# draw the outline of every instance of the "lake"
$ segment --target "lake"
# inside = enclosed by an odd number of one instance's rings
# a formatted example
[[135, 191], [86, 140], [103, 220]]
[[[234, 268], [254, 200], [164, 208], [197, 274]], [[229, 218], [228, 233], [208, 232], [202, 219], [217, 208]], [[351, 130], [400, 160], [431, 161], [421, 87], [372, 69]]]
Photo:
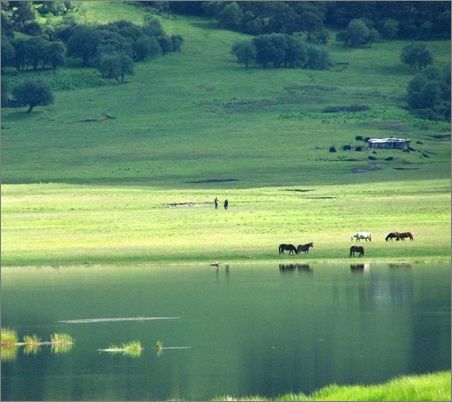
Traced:
[[[43, 345], [37, 353], [26, 353], [20, 346], [16, 354], [2, 360], [1, 384], [3, 400], [164, 400], [173, 399], [206, 400], [225, 394], [240, 396], [258, 394], [268, 397], [290, 392], [309, 393], [328, 384], [377, 383], [399, 375], [421, 373], [450, 369], [450, 265], [373, 264], [360, 266], [311, 264], [287, 265], [257, 263], [222, 266], [217, 270], [206, 265], [117, 267], [110, 266], [2, 268], [2, 327], [14, 328], [20, 336], [37, 333], [44, 341], [54, 332], [64, 332], [73, 336], [75, 343], [71, 349], [58, 354]], [[101, 352], [97, 350], [139, 339], [144, 349], [139, 357]], [[163, 342], [164, 349], [158, 352], [155, 348], [157, 341]], [[165, 349], [165, 347], [187, 347], [179, 349]], [[122, 318], [128, 320], [104, 320]]]

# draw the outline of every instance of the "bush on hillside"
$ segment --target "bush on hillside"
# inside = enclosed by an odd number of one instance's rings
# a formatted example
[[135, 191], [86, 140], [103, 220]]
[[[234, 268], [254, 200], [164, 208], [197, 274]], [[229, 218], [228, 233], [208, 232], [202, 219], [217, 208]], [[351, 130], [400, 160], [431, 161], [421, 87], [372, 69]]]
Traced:
[[364, 19], [352, 19], [348, 25], [346, 30], [339, 32], [336, 36], [336, 41], [342, 42], [344, 46], [353, 47], [367, 46], [370, 47], [373, 43], [379, 39], [379, 34], [377, 30], [372, 27], [368, 26]]

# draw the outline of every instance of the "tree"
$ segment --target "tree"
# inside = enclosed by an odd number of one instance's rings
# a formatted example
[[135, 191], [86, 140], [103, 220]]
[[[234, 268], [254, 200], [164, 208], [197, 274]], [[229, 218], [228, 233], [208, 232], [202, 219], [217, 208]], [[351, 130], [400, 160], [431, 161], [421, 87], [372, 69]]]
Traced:
[[398, 37], [399, 29], [399, 23], [397, 20], [390, 18], [386, 19], [385, 19], [380, 29], [380, 32], [384, 39], [394, 39]]
[[36, 18], [32, 7], [31, 2], [24, 1], [22, 2], [14, 2], [15, 6], [12, 13], [12, 20], [15, 26], [21, 31], [26, 22], [34, 20]]
[[47, 45], [45, 52], [46, 54], [46, 60], [52, 67], [54, 72], [55, 72], [57, 67], [65, 64], [65, 50], [63, 44], [59, 42], [52, 42]]
[[171, 36], [172, 46], [172, 50], [175, 52], [179, 52], [181, 51], [181, 47], [184, 40], [181, 34], [174, 34], [172, 35]]
[[450, 119], [450, 66], [442, 70], [429, 66], [415, 76], [410, 82], [407, 89], [407, 102], [410, 109], [411, 110], [422, 117], [433, 118], [445, 118]]
[[165, 54], [172, 51], [172, 41], [170, 37], [168, 35], [164, 34], [158, 37], [158, 41], [162, 52], [162, 55], [166, 55]]
[[40, 63], [45, 64], [45, 53], [48, 42], [39, 37], [36, 38], [31, 38], [25, 41], [25, 66], [31, 65], [35, 71], [38, 69]]
[[38, 80], [27, 80], [22, 83], [17, 85], [13, 87], [12, 92], [18, 106], [28, 106], [27, 113], [31, 113], [32, 110], [35, 106], [53, 104], [54, 100], [53, 94], [49, 85], [46, 81]]
[[8, 80], [7, 82], [2, 75], [1, 80], [1, 105], [2, 107], [6, 105], [7, 103], [9, 91], [9, 87]]
[[425, 44], [421, 44], [411, 44], [403, 48], [400, 56], [403, 63], [407, 64], [415, 70], [419, 71], [433, 63], [433, 59], [432, 55], [428, 49], [427, 49]]
[[231, 49], [231, 53], [235, 55], [239, 64], [244, 64], [246, 69], [248, 68], [249, 64], [255, 61], [256, 57], [256, 49], [253, 43], [249, 41], [243, 41], [234, 43]]
[[134, 55], [135, 59], [139, 61], [145, 59], [149, 57], [154, 57], [160, 54], [161, 50], [160, 46], [156, 37], [143, 34], [143, 35], [138, 38], [134, 45]]
[[241, 26], [243, 19], [243, 12], [237, 2], [234, 1], [226, 5], [218, 15], [218, 19], [219, 19], [221, 23], [227, 27], [234, 28], [238, 28]]
[[113, 78], [119, 83], [124, 83], [125, 75], [134, 75], [133, 65], [133, 61], [129, 56], [124, 53], [114, 53], [112, 54], [102, 54], [99, 59], [98, 68], [104, 78]]
[[5, 36], [9, 38], [13, 38], [14, 37], [14, 33], [12, 24], [10, 20], [7, 16], [7, 15], [2, 12], [1, 13], [1, 33], [2, 37]]
[[163, 35], [164, 33], [163, 27], [158, 19], [152, 16], [148, 15], [147, 14], [144, 18], [144, 22], [143, 31], [150, 36], [156, 36]]
[[83, 62], [83, 66], [87, 66], [89, 62], [93, 60], [100, 42], [100, 36], [99, 32], [95, 29], [84, 25], [76, 26], [72, 29], [71, 37], [70, 35], [67, 45], [67, 52], [69, 56], [81, 57]]
[[308, 60], [306, 66], [308, 68], [316, 70], [321, 70], [329, 68], [331, 66], [331, 62], [328, 53], [324, 49], [320, 49], [315, 47], [311, 45], [308, 45], [307, 50], [307, 58]]
[[14, 65], [15, 57], [15, 51], [13, 46], [10, 41], [6, 36], [2, 36], [1, 41], [1, 64], [2, 70], [5, 66], [9, 66]]
[[370, 28], [363, 19], [352, 19], [348, 25], [347, 30], [339, 32], [336, 36], [336, 40], [344, 43], [344, 46], [356, 47], [366, 45], [370, 46], [372, 43], [378, 39], [378, 32], [374, 28]]
[[301, 15], [301, 23], [302, 31], [306, 33], [308, 41], [311, 41], [313, 34], [322, 30], [323, 28], [323, 20], [320, 14], [312, 11], [307, 11]]

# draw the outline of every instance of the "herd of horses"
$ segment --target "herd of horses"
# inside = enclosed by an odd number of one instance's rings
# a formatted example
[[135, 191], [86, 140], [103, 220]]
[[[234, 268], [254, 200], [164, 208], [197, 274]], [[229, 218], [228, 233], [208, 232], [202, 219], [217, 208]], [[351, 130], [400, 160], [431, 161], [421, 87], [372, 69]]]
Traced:
[[[289, 255], [300, 254], [301, 252], [308, 253], [310, 248], [314, 246], [312, 241], [310, 243], [299, 245], [296, 247], [292, 244], [279, 244], [279, 254], [284, 254], [285, 251], [288, 251]], [[407, 238], [414, 240], [413, 233], [409, 232], [390, 232], [385, 238], [385, 242], [394, 240], [398, 241], [403, 241]], [[351, 235], [351, 240], [359, 241], [363, 240], [371, 242], [372, 240], [371, 234], [367, 232], [358, 232], [358, 233]], [[350, 247], [350, 258], [356, 254], [360, 257], [364, 256], [364, 247], [355, 245]]]

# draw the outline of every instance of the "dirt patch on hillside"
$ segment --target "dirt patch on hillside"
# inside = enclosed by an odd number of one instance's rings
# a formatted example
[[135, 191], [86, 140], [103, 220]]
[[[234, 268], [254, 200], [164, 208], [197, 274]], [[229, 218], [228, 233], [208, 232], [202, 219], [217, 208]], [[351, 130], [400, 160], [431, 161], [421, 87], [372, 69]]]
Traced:
[[163, 205], [170, 208], [174, 208], [183, 207], [181, 208], [190, 207], [201, 207], [211, 205], [213, 205], [213, 202], [179, 202], [177, 203], [171, 203], [165, 204]]
[[232, 178], [231, 178], [228, 178], [224, 179], [207, 179], [192, 181], [188, 181], [184, 183], [195, 184], [216, 183], [227, 182], [236, 182], [240, 180]]

